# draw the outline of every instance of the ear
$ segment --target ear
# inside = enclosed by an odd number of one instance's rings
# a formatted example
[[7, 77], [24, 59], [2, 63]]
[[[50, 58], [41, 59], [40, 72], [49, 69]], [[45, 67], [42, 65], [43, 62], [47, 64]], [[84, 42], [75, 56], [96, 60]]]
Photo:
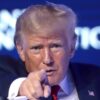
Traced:
[[70, 58], [72, 58], [74, 56], [76, 49], [75, 50], [76, 44], [77, 36], [75, 35], [71, 41], [71, 47], [70, 54]]
[[22, 61], [25, 62], [25, 59], [23, 47], [21, 44], [17, 43], [16, 44], [17, 51]]

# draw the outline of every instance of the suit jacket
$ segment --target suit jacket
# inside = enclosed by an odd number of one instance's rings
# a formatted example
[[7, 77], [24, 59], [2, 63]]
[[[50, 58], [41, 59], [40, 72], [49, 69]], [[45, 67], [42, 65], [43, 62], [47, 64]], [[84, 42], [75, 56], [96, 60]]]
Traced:
[[[88, 64], [74, 63], [70, 63], [69, 65], [70, 71], [71, 69], [72, 76], [74, 80], [78, 94], [79, 98], [79, 100], [100, 100], [100, 67], [99, 67], [92, 65]], [[14, 80], [19, 77], [23, 77], [27, 76], [28, 73], [27, 72], [24, 65], [21, 61], [22, 60], [18, 59], [12, 58], [8, 56], [4, 57], [6, 56], [0, 56], [0, 100], [6, 100], [5, 98], [7, 97], [8, 93], [8, 91], [9, 87], [13, 80]], [[52, 100], [50, 96], [49, 99], [46, 100]], [[43, 97], [41, 100], [45, 100]]]

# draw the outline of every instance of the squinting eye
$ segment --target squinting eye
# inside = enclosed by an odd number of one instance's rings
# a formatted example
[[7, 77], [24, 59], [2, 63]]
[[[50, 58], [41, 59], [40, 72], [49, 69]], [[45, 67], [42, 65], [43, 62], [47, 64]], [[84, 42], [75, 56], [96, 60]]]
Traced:
[[41, 49], [41, 47], [40, 46], [36, 46], [32, 48], [36, 50]]
[[35, 53], [38, 53], [42, 47], [43, 46], [34, 46], [32, 48], [31, 46], [31, 50]]
[[60, 44], [53, 44], [52, 43], [51, 48], [61, 48], [63, 46]]
[[57, 52], [62, 50], [63, 48], [62, 44], [52, 44], [51, 47], [50, 47], [53, 52]]

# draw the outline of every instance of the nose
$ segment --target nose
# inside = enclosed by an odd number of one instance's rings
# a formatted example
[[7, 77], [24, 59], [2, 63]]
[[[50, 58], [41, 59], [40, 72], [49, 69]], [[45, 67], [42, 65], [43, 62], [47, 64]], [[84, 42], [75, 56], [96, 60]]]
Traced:
[[49, 49], [45, 49], [43, 57], [43, 64], [44, 64], [48, 66], [52, 66], [54, 62], [53, 59], [53, 57], [52, 53]]

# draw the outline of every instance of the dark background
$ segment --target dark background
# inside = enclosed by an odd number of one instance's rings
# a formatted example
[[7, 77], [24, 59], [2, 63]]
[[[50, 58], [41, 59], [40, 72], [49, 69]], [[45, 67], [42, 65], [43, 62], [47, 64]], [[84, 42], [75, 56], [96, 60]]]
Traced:
[[[98, 47], [94, 47], [91, 45], [90, 44], [88, 48], [83, 48], [81, 45], [81, 38], [85, 38], [82, 40], [87, 41], [88, 41], [88, 39], [84, 37], [80, 37], [79, 35], [78, 40], [79, 44], [77, 48], [76, 49], [76, 53], [73, 59], [72, 60], [72, 61], [77, 62], [89, 63], [99, 65], [100, 67], [100, 0], [47, 0], [50, 2], [56, 3], [60, 4], [58, 3], [64, 4], [71, 7], [76, 13], [78, 17], [78, 27], [82, 27], [80, 28], [84, 29], [84, 27], [88, 27], [89, 31], [88, 32], [90, 38], [92, 33], [92, 32], [95, 27], [99, 27], [97, 32], [96, 30], [97, 35], [98, 34], [96, 38], [98, 42]], [[20, 9], [20, 10], [24, 9], [30, 5], [37, 4], [39, 3], [44, 4], [45, 2], [45, 0], [0, 0], [0, 12], [4, 10], [4, 9], [10, 13], [15, 9]], [[15, 49], [16, 48], [13, 48], [9, 50], [1, 43], [0, 44], [0, 55], [5, 55], [9, 54], [9, 55], [14, 57], [18, 57], [17, 53]], [[1, 34], [5, 34], [5, 37], [7, 33], [6, 32], [8, 28], [9, 30], [10, 28], [8, 25], [6, 30], [1, 31], [0, 35]], [[96, 43], [94, 38], [91, 39], [93, 43], [97, 44], [97, 43]], [[0, 24], [4, 25], [1, 23], [3, 23], [1, 19], [1, 14], [0, 17]], [[6, 39], [2, 39], [0, 38], [1, 39], [0, 42], [3, 41], [4, 41], [5, 43]], [[9, 40], [7, 41], [8, 45], [9, 45]], [[6, 18], [8, 17], [5, 14]], [[9, 34], [12, 34], [10, 31]], [[11, 21], [10, 23], [12, 23]], [[83, 33], [84, 35], [84, 32]], [[94, 33], [95, 35], [95, 32]]]

